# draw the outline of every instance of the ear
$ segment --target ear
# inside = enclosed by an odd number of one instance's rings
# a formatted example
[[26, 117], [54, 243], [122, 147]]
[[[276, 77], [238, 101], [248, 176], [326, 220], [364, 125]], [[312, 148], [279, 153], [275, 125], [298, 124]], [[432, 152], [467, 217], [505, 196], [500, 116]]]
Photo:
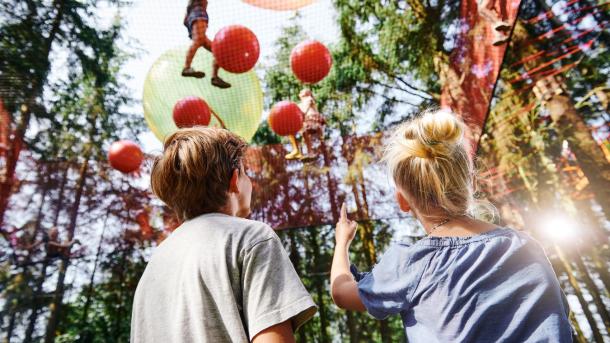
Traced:
[[397, 203], [398, 201], [399, 207], [403, 212], [407, 212], [411, 211], [411, 208], [407, 200], [403, 194], [398, 190], [396, 190], [395, 195]]
[[239, 181], [239, 171], [236, 169], [234, 169], [230, 180], [229, 188], [229, 192], [232, 193], [239, 193], [239, 189], [238, 185]]

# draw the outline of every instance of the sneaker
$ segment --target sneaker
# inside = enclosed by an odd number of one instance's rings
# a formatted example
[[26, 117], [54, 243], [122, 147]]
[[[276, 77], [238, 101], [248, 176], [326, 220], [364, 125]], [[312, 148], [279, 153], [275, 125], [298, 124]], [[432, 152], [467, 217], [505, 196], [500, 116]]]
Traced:
[[304, 163], [309, 163], [315, 161], [317, 158], [317, 156], [308, 155], [304, 155], [298, 159]]
[[496, 31], [494, 35], [493, 46], [500, 46], [507, 43], [509, 40], [509, 36], [501, 32]]
[[232, 85], [228, 83], [223, 80], [219, 77], [216, 76], [211, 79], [211, 84], [219, 88], [224, 89], [232, 87], [230, 86]]
[[205, 78], [205, 73], [200, 71], [196, 71], [192, 68], [184, 68], [182, 72], [182, 76], [185, 77]]
[[285, 154], [285, 159], [288, 160], [300, 160], [304, 157], [301, 152], [297, 150], [293, 150], [293, 151], [286, 155]]
[[508, 22], [504, 21], [496, 21], [498, 22], [494, 23], [494, 30], [501, 32], [508, 32], [510, 31], [512, 27], [510, 26]]

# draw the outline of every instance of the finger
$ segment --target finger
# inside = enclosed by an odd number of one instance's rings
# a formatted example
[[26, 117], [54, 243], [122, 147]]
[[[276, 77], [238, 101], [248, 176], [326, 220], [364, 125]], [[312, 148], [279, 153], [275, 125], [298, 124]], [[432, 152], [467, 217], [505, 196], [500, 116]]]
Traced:
[[342, 204], [340, 217], [340, 221], [347, 221], [347, 210], [345, 202], [343, 203]]

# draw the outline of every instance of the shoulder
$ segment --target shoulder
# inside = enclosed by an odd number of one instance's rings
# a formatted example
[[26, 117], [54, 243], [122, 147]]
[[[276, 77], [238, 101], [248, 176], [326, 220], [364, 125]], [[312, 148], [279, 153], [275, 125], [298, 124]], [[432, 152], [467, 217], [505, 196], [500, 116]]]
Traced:
[[262, 222], [238, 217], [231, 217], [227, 216], [226, 219], [228, 228], [230, 229], [234, 239], [238, 240], [241, 247], [245, 252], [252, 250], [252, 248], [262, 243], [272, 241], [279, 241], [279, 238], [273, 229], [269, 225]]
[[424, 239], [412, 240], [414, 239], [401, 239], [394, 242], [390, 247], [388, 251], [392, 250], [403, 255], [410, 256], [413, 260], [417, 260], [422, 259], [434, 253], [437, 247], [425, 244], [420, 244], [424, 242]]
[[377, 266], [375, 267], [403, 270], [413, 270], [413, 266], [419, 266], [423, 268], [433, 256], [436, 248], [430, 246], [417, 244], [417, 242], [412, 242], [405, 240], [399, 240], [394, 242], [393, 242], [383, 254]]
[[512, 248], [518, 250], [524, 249], [538, 256], [546, 258], [544, 249], [542, 244], [528, 232], [524, 231], [517, 230], [509, 227], [504, 227], [497, 230], [498, 234], [495, 236], [500, 239], [498, 239], [499, 244], [509, 245]]
[[243, 249], [247, 249], [260, 242], [272, 239], [278, 239], [274, 230], [268, 225], [262, 222], [217, 213], [213, 213], [200, 216], [184, 223], [175, 233], [182, 234], [182, 239], [195, 239], [204, 238], [207, 243], [213, 241], [218, 243], [222, 242]]
[[261, 243], [269, 241], [279, 241], [279, 238], [274, 230], [268, 225], [262, 222], [241, 218], [235, 218], [235, 223], [240, 226], [244, 228], [243, 233], [243, 245], [245, 250], [249, 250], [253, 247]]
[[545, 249], [542, 243], [535, 238], [529, 233], [524, 231], [520, 231], [509, 229], [515, 237], [514, 239], [520, 243], [520, 247], [526, 250], [531, 257], [538, 262], [543, 261], [546, 263], [550, 263], [548, 260]]

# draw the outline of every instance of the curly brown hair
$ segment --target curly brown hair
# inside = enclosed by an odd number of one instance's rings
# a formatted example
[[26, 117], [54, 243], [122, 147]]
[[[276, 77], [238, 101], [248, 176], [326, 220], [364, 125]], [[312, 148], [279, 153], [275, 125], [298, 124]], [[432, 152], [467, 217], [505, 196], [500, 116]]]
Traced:
[[163, 154], [157, 157], [154, 162], [151, 175], [151, 185], [153, 193], [174, 210], [180, 220], [185, 221], [203, 214], [215, 212], [222, 208], [228, 202], [228, 193], [230, 180], [234, 170], [241, 172], [242, 159], [247, 148], [247, 143], [237, 135], [225, 129], [202, 127], [180, 129], [165, 140]]

